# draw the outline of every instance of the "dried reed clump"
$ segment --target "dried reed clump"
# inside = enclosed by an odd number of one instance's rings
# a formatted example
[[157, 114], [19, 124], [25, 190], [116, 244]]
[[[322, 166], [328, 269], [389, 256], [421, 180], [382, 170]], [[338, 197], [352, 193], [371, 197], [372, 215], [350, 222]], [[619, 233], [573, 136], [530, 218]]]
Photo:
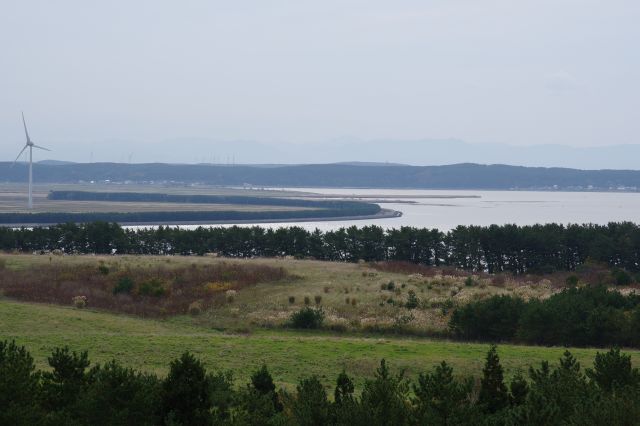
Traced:
[[304, 303], [305, 305], [309, 305], [311, 302], [311, 301], [309, 296], [305, 296], [304, 299]]
[[73, 306], [79, 309], [86, 307], [87, 303], [87, 297], [82, 295], [78, 295], [80, 296], [74, 296], [72, 299]]
[[227, 303], [233, 303], [237, 294], [236, 290], [234, 290], [230, 289], [232, 290], [227, 290], [225, 293]]
[[318, 295], [316, 295], [315, 297], [314, 295], [314, 300], [316, 305], [319, 305], [320, 304], [322, 300], [322, 296]]
[[202, 302], [198, 300], [191, 303], [188, 307], [188, 313], [192, 316], [196, 316], [200, 315], [203, 309], [202, 304]]
[[207, 292], [211, 293], [215, 293], [219, 292], [226, 291], [232, 288], [233, 284], [229, 282], [209, 282], [204, 285], [204, 290]]
[[295, 296], [289, 296], [288, 299], [289, 304], [294, 304], [295, 302]]

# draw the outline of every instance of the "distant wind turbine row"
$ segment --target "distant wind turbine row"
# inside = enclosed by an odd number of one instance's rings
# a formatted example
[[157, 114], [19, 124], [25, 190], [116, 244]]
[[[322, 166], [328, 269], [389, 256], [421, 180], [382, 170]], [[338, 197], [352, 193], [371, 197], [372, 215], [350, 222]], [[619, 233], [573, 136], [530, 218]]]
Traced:
[[28, 193], [28, 209], [33, 209], [32, 189], [33, 183], [33, 172], [32, 174], [33, 165], [32, 156], [33, 148], [36, 148], [47, 151], [51, 151], [50, 150], [41, 146], [35, 145], [31, 140], [27, 128], [24, 116], [24, 113], [22, 113], [22, 119], [25, 132], [26, 139], [26, 143], [25, 145], [16, 158], [11, 166], [13, 167], [24, 152], [29, 147], [29, 170]]

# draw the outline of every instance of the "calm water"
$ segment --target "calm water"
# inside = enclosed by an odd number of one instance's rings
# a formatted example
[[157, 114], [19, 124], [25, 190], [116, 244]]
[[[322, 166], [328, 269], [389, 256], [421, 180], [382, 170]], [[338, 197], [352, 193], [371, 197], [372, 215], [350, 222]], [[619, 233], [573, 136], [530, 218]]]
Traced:
[[[612, 221], [625, 221], [640, 222], [640, 193], [554, 192], [510, 191], [477, 191], [357, 189], [335, 189], [297, 188], [293, 190], [326, 194], [333, 194], [352, 197], [365, 196], [388, 196], [393, 197], [380, 204], [383, 208], [401, 211], [404, 216], [397, 218], [366, 220], [306, 222], [288, 223], [260, 224], [260, 226], [273, 227], [299, 226], [311, 230], [318, 228], [322, 230], [330, 230], [354, 225], [361, 226], [374, 224], [386, 228], [405, 226], [437, 228], [441, 230], [448, 230], [460, 225], [484, 225], [513, 223], [521, 225], [552, 222], [561, 223], [590, 223], [605, 224]], [[190, 225], [181, 225], [182, 228], [195, 228]], [[396, 201], [415, 202], [411, 204], [400, 203]], [[438, 198], [420, 198], [427, 196]], [[462, 198], [472, 196], [478, 198]]]

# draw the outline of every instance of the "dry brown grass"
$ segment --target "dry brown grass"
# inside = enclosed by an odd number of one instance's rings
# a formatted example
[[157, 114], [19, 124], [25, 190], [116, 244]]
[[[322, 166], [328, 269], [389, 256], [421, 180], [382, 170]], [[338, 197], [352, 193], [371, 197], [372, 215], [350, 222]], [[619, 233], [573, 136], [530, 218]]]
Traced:
[[150, 267], [122, 264], [118, 261], [106, 262], [102, 260], [77, 264], [66, 264], [62, 262], [32, 266], [26, 269], [6, 269], [0, 277], [0, 288], [4, 296], [24, 301], [49, 303], [79, 306], [73, 301], [84, 297], [86, 307], [96, 308], [142, 316], [168, 316], [188, 313], [190, 307], [197, 306], [201, 311], [229, 301], [232, 292], [260, 283], [282, 280], [288, 276], [284, 268], [264, 265], [250, 265], [233, 262], [219, 262], [212, 264], [194, 264], [171, 267], [161, 264]]
[[[187, 313], [190, 303], [201, 300], [190, 320], [206, 327], [235, 331], [249, 331], [257, 327], [275, 328], [285, 324], [292, 313], [305, 306], [305, 298], [315, 306], [315, 296], [321, 296], [320, 304], [326, 313], [325, 324], [329, 329], [337, 331], [374, 331], [421, 335], [436, 335], [446, 329], [453, 307], [499, 294], [514, 295], [527, 299], [548, 297], [565, 287], [566, 273], [541, 276], [504, 276], [494, 284], [494, 276], [413, 265], [373, 265], [278, 258], [234, 259], [188, 256], [66, 256], [0, 255], [0, 260], [5, 259], [5, 271], [22, 271], [20, 277], [27, 277], [31, 270], [49, 271], [48, 285], [55, 283], [55, 271], [86, 271], [71, 289], [52, 302], [71, 306], [71, 299], [81, 290], [87, 294], [87, 308], [98, 307], [95, 292], [104, 296], [106, 309], [148, 315], [166, 315], [170, 312]], [[136, 284], [158, 274], [161, 279], [170, 284], [171, 298], [178, 298], [173, 306], [171, 300], [160, 300], [135, 294], [115, 296], [111, 294], [116, 279], [124, 271], [137, 271]], [[261, 271], [253, 279], [210, 274], [214, 271], [231, 270], [233, 265], [243, 271]], [[195, 284], [185, 293], [177, 295], [176, 275]], [[419, 299], [419, 308], [409, 310], [404, 305], [411, 289]], [[30, 300], [48, 301], [44, 295], [38, 295], [39, 286], [31, 290]], [[101, 260], [110, 269], [109, 276], [101, 276], [97, 270]], [[236, 290], [231, 303], [225, 298], [227, 290]], [[202, 299], [203, 288], [212, 292], [208, 299]], [[64, 289], [66, 285], [58, 276], [59, 286]], [[387, 288], [390, 281], [394, 282], [393, 289]], [[585, 277], [596, 274], [587, 270]]]

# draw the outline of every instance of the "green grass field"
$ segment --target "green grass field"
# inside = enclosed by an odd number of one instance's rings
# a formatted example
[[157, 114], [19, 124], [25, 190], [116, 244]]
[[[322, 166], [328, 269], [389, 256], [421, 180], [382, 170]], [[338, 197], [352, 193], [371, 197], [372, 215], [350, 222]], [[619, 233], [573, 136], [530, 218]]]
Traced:
[[[488, 344], [461, 343], [414, 338], [384, 338], [297, 332], [278, 330], [258, 330], [245, 335], [224, 333], [194, 324], [191, 317], [178, 317], [168, 320], [149, 320], [114, 314], [56, 306], [21, 303], [4, 299], [0, 303], [0, 339], [14, 339], [20, 344], [28, 347], [39, 367], [46, 368], [46, 357], [54, 347], [66, 345], [75, 350], [88, 350], [92, 362], [104, 362], [114, 358], [130, 366], [162, 375], [166, 373], [169, 362], [188, 349], [204, 361], [208, 369], [232, 369], [240, 384], [246, 381], [250, 372], [264, 362], [269, 366], [278, 384], [291, 389], [299, 378], [313, 374], [319, 375], [325, 384], [331, 385], [343, 367], [360, 382], [366, 377], [372, 375], [381, 358], [387, 359], [395, 369], [405, 369], [410, 378], [444, 360], [453, 365], [457, 374], [480, 374]], [[507, 376], [546, 360], [554, 362], [562, 355], [563, 349], [512, 345], [500, 345], [499, 351]], [[584, 367], [590, 366], [597, 349], [571, 349]], [[636, 365], [640, 362], [640, 351], [628, 351]]]

